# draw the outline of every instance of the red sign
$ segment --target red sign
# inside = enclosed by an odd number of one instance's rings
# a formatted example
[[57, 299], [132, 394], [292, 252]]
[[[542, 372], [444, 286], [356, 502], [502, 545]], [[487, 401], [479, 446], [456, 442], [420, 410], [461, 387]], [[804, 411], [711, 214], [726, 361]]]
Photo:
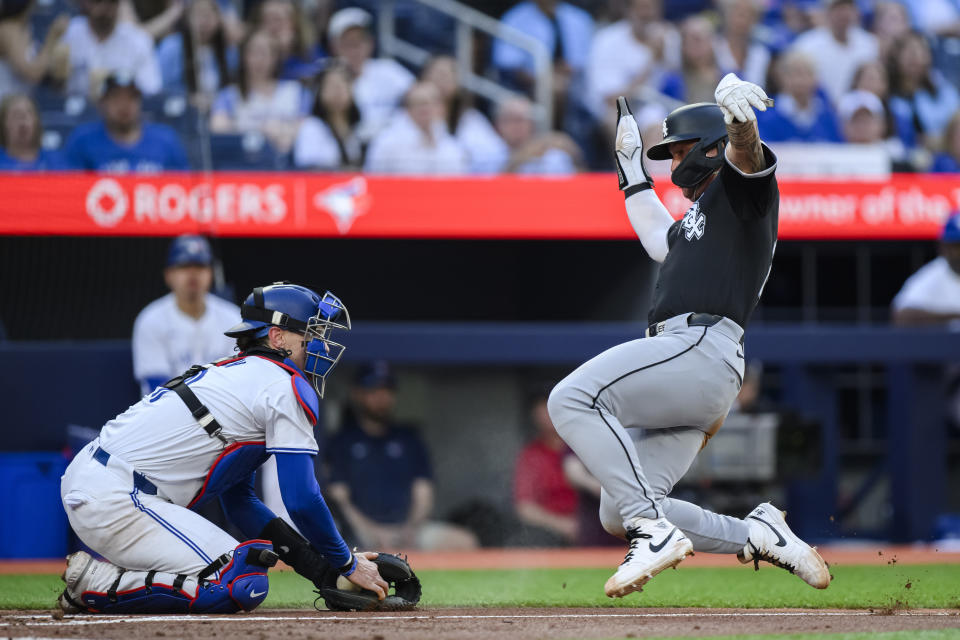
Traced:
[[[68, 173], [0, 176], [3, 206], [0, 215], [0, 235], [174, 235], [190, 231], [220, 236], [455, 238], [634, 239], [613, 174], [587, 174], [569, 178], [503, 176], [487, 178], [402, 178], [347, 174], [219, 173], [206, 175], [178, 173], [116, 176]], [[922, 239], [935, 237], [949, 211], [960, 209], [960, 176], [897, 175], [883, 181], [832, 181], [780, 180], [780, 237], [784, 239]], [[666, 178], [659, 178], [656, 191], [672, 214], [679, 219], [690, 204]]]

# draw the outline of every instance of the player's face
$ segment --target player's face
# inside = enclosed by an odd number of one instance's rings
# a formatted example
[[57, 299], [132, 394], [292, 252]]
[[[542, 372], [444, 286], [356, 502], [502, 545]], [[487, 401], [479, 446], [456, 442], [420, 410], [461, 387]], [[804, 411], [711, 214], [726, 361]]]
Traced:
[[212, 283], [212, 268], [204, 265], [185, 265], [181, 266], [168, 267], [165, 272], [165, 281], [177, 300], [194, 301], [205, 295], [210, 290]]
[[947, 261], [952, 270], [957, 274], [960, 275], [960, 243], [940, 243], [940, 253]]
[[379, 387], [372, 389], [357, 389], [355, 392], [355, 400], [361, 412], [368, 417], [380, 422], [387, 422], [392, 418], [396, 402], [396, 393], [392, 388], [386, 387]]
[[296, 332], [287, 331], [283, 331], [281, 335], [282, 348], [290, 352], [289, 358], [300, 368], [304, 369], [306, 362], [306, 345], [304, 335]]

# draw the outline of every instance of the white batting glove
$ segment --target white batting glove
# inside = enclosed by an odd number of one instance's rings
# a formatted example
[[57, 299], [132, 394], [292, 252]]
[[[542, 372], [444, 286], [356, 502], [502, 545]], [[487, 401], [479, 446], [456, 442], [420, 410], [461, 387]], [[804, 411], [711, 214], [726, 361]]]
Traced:
[[761, 87], [753, 83], [741, 80], [733, 73], [728, 73], [719, 83], [715, 92], [715, 99], [724, 114], [725, 123], [730, 124], [735, 120], [742, 122], [756, 121], [756, 117], [753, 108], [765, 111], [768, 106], [773, 106], [774, 101], [767, 96]]
[[620, 189], [624, 191], [629, 195], [639, 190], [652, 187], [653, 181], [647, 172], [643, 162], [643, 142], [636, 122], [624, 96], [619, 96], [617, 102], [617, 112], [618, 118], [615, 148], [615, 158]]

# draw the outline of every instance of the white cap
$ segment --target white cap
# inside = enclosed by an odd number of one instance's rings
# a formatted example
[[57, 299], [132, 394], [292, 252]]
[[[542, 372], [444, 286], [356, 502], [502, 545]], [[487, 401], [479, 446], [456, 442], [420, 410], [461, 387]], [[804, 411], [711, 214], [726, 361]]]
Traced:
[[845, 122], [852, 118], [855, 113], [861, 109], [866, 109], [876, 116], [882, 118], [885, 116], [885, 112], [884, 107], [880, 99], [874, 93], [862, 90], [854, 90], [844, 95], [840, 100], [837, 108], [840, 119]]
[[361, 8], [351, 7], [339, 10], [331, 16], [328, 26], [328, 39], [332, 41], [337, 38], [350, 28], [358, 27], [366, 29], [369, 28], [373, 21], [371, 14]]

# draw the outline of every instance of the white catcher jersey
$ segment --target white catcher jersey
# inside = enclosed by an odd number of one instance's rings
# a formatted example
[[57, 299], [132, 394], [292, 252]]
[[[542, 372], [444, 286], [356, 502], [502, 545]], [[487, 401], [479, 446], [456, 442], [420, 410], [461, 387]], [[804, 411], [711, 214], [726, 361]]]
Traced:
[[[222, 333], [242, 320], [237, 306], [212, 294], [206, 296], [206, 311], [200, 319], [195, 319], [182, 312], [177, 306], [172, 292], [146, 306], [139, 314], [134, 324], [132, 347], [134, 375], [137, 380], [142, 382], [150, 378], [161, 378], [165, 381], [182, 373], [192, 365], [210, 362], [233, 354], [235, 341]], [[153, 388], [142, 388], [143, 393], [150, 393]]]
[[[188, 382], [190, 388], [216, 419], [228, 444], [208, 435], [192, 416], [179, 396], [166, 388], [159, 388], [105, 425], [100, 433], [99, 444], [105, 451], [130, 465], [154, 483], [165, 497], [180, 506], [192, 506], [203, 488], [205, 498], [252, 474], [272, 453], [306, 453], [315, 456], [319, 449], [313, 433], [313, 421], [302, 404], [310, 405], [308, 399], [299, 397], [290, 372], [265, 357], [248, 356], [226, 364], [206, 369]], [[217, 487], [207, 484], [208, 476], [219, 478]], [[217, 464], [217, 474], [210, 473]]]

